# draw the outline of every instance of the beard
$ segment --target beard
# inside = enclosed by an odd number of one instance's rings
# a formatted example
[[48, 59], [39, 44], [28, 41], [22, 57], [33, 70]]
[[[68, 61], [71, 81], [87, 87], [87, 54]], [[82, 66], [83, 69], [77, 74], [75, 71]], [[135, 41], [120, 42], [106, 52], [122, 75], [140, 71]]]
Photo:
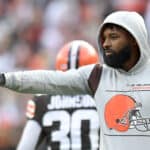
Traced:
[[113, 50], [111, 50], [112, 54], [107, 56], [105, 53], [105, 50], [103, 53], [103, 57], [104, 61], [107, 65], [111, 67], [120, 69], [123, 68], [123, 64], [129, 60], [131, 55], [131, 46], [129, 45], [124, 46], [121, 50], [120, 48], [120, 52], [117, 53]]

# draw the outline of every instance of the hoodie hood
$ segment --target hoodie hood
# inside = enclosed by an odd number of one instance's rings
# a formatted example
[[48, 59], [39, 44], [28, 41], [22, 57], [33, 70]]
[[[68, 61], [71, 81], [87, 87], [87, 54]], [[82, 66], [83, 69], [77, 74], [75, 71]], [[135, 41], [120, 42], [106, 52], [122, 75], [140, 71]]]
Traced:
[[[100, 36], [104, 26], [109, 23], [115, 24], [120, 26], [126, 30], [131, 33], [131, 34], [135, 39], [139, 47], [140, 51], [140, 58], [135, 66], [132, 67], [128, 72], [128, 73], [132, 72], [133, 73], [137, 72], [147, 61], [150, 56], [150, 49], [148, 41], [149, 41], [148, 37], [148, 33], [146, 29], [145, 23], [144, 22], [144, 18], [143, 20], [142, 16], [135, 12], [127, 11], [116, 11], [118, 12], [114, 12], [107, 16], [103, 23], [101, 25], [99, 29], [98, 36], [98, 47], [101, 52], [102, 50], [102, 46], [100, 42], [101, 41], [100, 38], [101, 38]], [[124, 72], [123, 69], [122, 71]]]

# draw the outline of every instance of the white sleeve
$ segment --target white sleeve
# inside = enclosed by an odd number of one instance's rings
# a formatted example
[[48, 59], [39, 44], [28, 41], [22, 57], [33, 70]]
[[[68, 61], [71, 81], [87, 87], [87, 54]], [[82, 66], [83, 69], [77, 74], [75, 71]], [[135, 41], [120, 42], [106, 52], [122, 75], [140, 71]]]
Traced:
[[18, 145], [16, 150], [35, 150], [41, 131], [41, 128], [37, 122], [33, 120], [29, 120], [26, 125], [24, 129], [23, 133]]
[[59, 71], [46, 71], [42, 70], [30, 71], [19, 72], [5, 73], [5, 78], [6, 80], [5, 87], [19, 92], [26, 93], [33, 93], [54, 94], [90, 94], [90, 90], [88, 84], [88, 77], [90, 73], [93, 68], [93, 66], [89, 66], [91, 67], [85, 67], [84, 69], [74, 70], [73, 69], [65, 72]]

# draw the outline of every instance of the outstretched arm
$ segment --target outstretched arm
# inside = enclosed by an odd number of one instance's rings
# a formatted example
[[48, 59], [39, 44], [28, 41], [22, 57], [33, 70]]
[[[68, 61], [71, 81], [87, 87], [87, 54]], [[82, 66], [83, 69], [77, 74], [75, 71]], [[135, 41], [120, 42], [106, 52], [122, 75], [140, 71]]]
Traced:
[[11, 89], [18, 92], [27, 93], [43, 93], [48, 94], [46, 93], [53, 94], [90, 94], [91, 91], [90, 90], [88, 84], [88, 78], [93, 67], [93, 65], [91, 65], [82, 68], [78, 70], [71, 70], [66, 72], [56, 71], [48, 71], [40, 70], [32, 71], [16, 72], [1, 74], [0, 77], [0, 85], [7, 88]]

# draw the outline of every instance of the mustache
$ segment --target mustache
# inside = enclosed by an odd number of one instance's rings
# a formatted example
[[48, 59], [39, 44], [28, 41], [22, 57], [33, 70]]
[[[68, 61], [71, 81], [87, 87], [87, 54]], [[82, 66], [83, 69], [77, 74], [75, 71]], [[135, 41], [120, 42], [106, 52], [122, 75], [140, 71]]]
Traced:
[[103, 49], [104, 52], [110, 52], [114, 50], [111, 49]]
[[103, 53], [114, 53], [114, 50], [112, 49], [103, 49]]

